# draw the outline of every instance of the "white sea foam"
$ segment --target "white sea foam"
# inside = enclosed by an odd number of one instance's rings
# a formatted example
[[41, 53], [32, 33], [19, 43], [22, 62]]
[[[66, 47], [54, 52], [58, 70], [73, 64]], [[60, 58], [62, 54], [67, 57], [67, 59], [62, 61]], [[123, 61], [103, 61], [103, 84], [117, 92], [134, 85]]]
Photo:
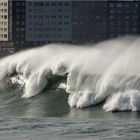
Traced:
[[19, 75], [13, 76], [11, 77], [10, 80], [12, 84], [19, 85], [22, 87], [24, 87], [25, 83], [26, 83], [25, 79], [22, 75], [18, 74]]
[[140, 109], [139, 103], [140, 79], [140, 62], [139, 64], [140, 56], [140, 39], [137, 37], [126, 37], [113, 40], [102, 42], [95, 45], [83, 45], [83, 46], [55, 44], [47, 45], [43, 47], [30, 50], [18, 53], [0, 60], [0, 81], [11, 75], [23, 75], [20, 77], [15, 76], [12, 80], [13, 84], [17, 82], [21, 85], [25, 86], [24, 93], [22, 97], [27, 98], [31, 97], [36, 95], [49, 86], [49, 84], [56, 75], [61, 77], [67, 76], [66, 84], [63, 83], [59, 85], [59, 88], [65, 89], [69, 94], [68, 102], [71, 107], [83, 108], [88, 106], [95, 105], [105, 100], [107, 100], [103, 108], [107, 111], [120, 110], [124, 111], [125, 110], [139, 111]]
[[104, 110], [107, 111], [128, 111], [126, 110], [131, 111], [129, 110], [136, 111], [140, 111], [140, 91], [134, 90], [130, 90], [123, 92], [119, 92], [112, 95], [108, 98], [104, 106], [103, 107]]
[[64, 83], [59, 83], [61, 84], [57, 87], [60, 89], [62, 89], [66, 90], [67, 88], [67, 84], [63, 82]]

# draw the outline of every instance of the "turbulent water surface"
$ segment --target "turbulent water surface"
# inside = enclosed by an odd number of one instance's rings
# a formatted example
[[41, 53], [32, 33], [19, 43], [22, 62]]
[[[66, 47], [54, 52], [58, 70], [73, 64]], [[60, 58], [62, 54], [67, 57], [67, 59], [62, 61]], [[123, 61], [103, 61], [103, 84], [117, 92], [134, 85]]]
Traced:
[[140, 112], [118, 112], [114, 113], [110, 112], [104, 112], [102, 108], [102, 104], [93, 107], [82, 109], [70, 108], [67, 102], [68, 95], [63, 91], [59, 90], [46, 90], [38, 95], [32, 98], [26, 99], [20, 98], [23, 93], [22, 89], [17, 89], [16, 87], [10, 86], [5, 91], [1, 91], [0, 100], [0, 140], [39, 140], [37, 139], [46, 140], [70, 140], [74, 139], [79, 140], [104, 140], [113, 139], [130, 140], [135, 139], [139, 140], [140, 124], [139, 120], [140, 116]]
[[140, 62], [139, 64], [140, 56], [140, 39], [137, 37], [127, 37], [103, 42], [94, 45], [86, 45], [82, 46], [55, 44], [48, 45], [43, 47], [26, 51], [9, 56], [0, 60], [0, 139], [54, 139], [86, 139], [134, 139], [139, 139], [140, 95]]

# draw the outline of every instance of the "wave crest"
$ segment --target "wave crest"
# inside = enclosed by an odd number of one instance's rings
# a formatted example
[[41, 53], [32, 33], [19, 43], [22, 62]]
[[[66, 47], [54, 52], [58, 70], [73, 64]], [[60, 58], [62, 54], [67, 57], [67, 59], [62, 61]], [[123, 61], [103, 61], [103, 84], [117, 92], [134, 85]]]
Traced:
[[[66, 90], [69, 94], [68, 102], [71, 107], [83, 108], [88, 106], [95, 105], [107, 99], [107, 100], [103, 108], [106, 111], [120, 110], [122, 111], [126, 110], [139, 111], [140, 105], [139, 107], [140, 76], [139, 67], [140, 69], [140, 64], [138, 61], [140, 58], [140, 50], [139, 46], [140, 42], [140, 39], [136, 37], [128, 37], [104, 42], [92, 46], [90, 45], [81, 46], [67, 45], [60, 45], [54, 44], [45, 46], [41, 48], [25, 51], [5, 58], [0, 60], [0, 81], [2, 82], [7, 76], [18, 75], [12, 77], [11, 80], [13, 84], [17, 83], [24, 87], [24, 93], [21, 97], [28, 98], [36, 95], [46, 88], [52, 86], [59, 81], [58, 88], [62, 88]], [[59, 84], [61, 83], [67, 83], [65, 84]]]

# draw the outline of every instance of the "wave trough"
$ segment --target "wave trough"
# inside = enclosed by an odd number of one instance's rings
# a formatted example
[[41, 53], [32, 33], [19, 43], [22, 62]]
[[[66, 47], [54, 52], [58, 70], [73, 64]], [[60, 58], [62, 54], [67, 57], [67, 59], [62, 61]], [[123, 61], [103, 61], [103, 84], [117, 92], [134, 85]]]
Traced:
[[82, 108], [98, 104], [104, 101], [103, 109], [106, 111], [140, 111], [140, 62], [139, 64], [140, 56], [140, 38], [136, 37], [126, 37], [122, 38], [106, 41], [93, 45], [85, 45], [81, 46], [73, 45], [55, 44], [47, 45], [43, 47], [25, 51], [7, 57], [0, 60], [0, 82], [3, 83], [7, 78], [12, 84], [17, 84], [24, 88], [24, 94], [21, 96], [24, 98], [28, 98], [32, 97], [36, 95], [46, 88], [53, 86], [58, 83], [58, 88], [63, 88], [68, 94], [69, 92], [68, 104], [72, 107]]

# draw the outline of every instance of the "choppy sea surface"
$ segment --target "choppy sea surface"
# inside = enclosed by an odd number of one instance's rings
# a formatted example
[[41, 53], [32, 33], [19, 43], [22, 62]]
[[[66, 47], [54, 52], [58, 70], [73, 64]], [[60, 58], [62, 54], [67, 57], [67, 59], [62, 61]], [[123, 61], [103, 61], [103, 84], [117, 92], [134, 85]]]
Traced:
[[123, 140], [139, 140], [140, 132], [140, 112], [106, 112], [102, 110], [102, 105], [96, 105], [96, 106], [83, 109], [69, 108], [67, 101], [68, 95], [63, 91], [59, 90], [55, 90], [45, 91], [38, 95], [32, 98], [28, 99], [21, 99], [22, 90], [13, 86], [8, 88], [0, 93], [0, 140], [60, 140], [70, 140], [74, 139], [79, 140], [106, 140], [110, 139]]

